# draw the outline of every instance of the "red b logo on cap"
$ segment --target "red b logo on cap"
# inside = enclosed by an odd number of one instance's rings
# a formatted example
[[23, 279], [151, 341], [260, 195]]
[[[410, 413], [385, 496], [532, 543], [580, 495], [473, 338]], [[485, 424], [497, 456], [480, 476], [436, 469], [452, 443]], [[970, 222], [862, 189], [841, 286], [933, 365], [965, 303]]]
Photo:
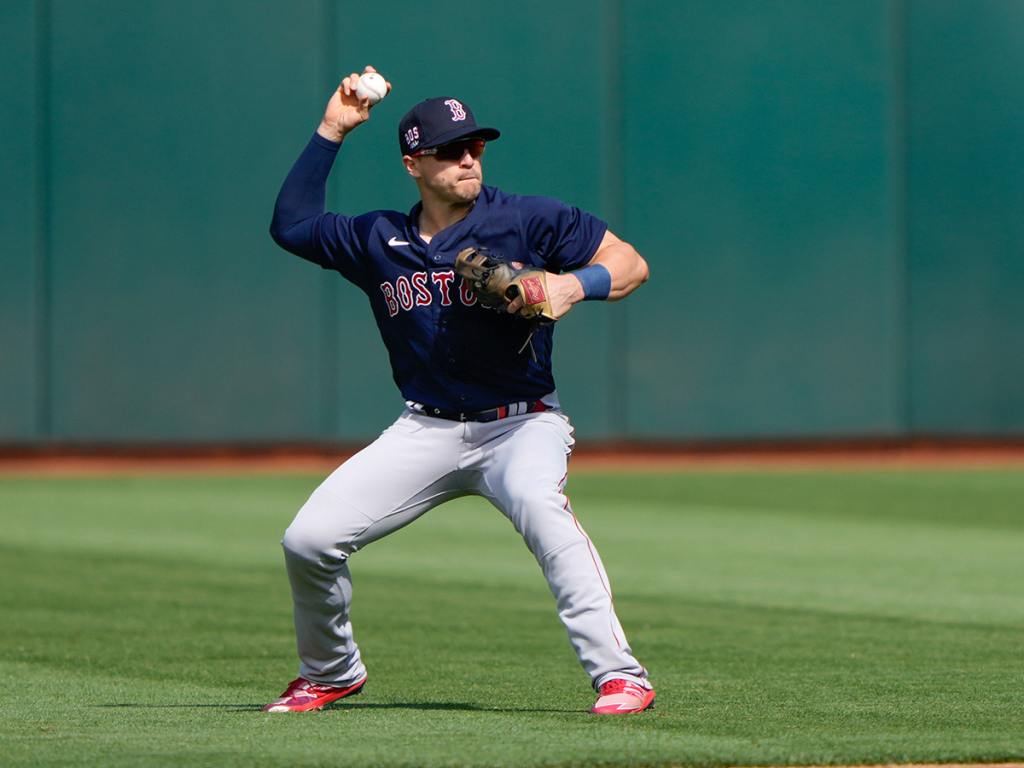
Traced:
[[452, 113], [452, 121], [462, 121], [466, 119], [467, 115], [463, 106], [458, 100], [453, 99], [445, 100], [444, 104], [449, 107]]

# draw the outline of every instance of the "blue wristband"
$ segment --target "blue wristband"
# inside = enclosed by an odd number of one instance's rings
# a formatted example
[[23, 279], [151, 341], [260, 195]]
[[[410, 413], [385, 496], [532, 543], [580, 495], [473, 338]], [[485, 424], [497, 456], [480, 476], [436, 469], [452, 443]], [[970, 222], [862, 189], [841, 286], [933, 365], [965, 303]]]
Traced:
[[611, 292], [611, 276], [606, 267], [601, 264], [594, 264], [572, 272], [582, 285], [584, 292], [584, 300], [606, 300]]

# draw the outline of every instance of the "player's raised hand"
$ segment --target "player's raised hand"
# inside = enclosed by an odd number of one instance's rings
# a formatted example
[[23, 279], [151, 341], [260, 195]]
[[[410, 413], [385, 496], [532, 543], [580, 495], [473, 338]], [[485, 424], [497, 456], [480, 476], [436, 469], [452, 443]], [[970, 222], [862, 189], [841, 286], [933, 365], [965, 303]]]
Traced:
[[[367, 120], [372, 106], [380, 99], [368, 93], [357, 93], [361, 77], [377, 71], [371, 66], [366, 66], [362, 74], [352, 73], [344, 78], [327, 103], [323, 117], [317, 131], [320, 135], [332, 141], [339, 142], [343, 140], [346, 134]], [[386, 81], [386, 93], [391, 91], [391, 83]]]

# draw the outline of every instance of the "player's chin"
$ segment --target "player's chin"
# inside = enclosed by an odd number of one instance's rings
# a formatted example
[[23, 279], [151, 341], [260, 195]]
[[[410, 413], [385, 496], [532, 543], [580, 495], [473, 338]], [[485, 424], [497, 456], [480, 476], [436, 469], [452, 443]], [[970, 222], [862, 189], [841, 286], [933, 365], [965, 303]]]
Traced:
[[468, 202], [475, 200], [479, 195], [483, 184], [479, 178], [470, 178], [458, 181], [455, 186], [455, 194], [461, 199]]

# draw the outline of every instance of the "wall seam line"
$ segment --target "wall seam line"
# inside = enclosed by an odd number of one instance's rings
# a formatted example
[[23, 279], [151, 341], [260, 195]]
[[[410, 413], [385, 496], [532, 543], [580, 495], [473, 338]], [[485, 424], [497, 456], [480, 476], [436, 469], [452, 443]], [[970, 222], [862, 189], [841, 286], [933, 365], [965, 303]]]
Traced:
[[913, 437], [913, 391], [911, 355], [912, 333], [911, 295], [909, 253], [909, 167], [908, 144], [909, 113], [908, 96], [909, 89], [908, 10], [907, 0], [890, 0], [890, 18], [892, 61], [892, 78], [894, 113], [892, 120], [892, 196], [893, 256], [895, 261], [897, 313], [897, 352], [899, 429], [904, 437]]
[[51, 171], [50, 98], [51, 72], [51, 11], [50, 0], [36, 0], [34, 12], [36, 57], [35, 64], [36, 95], [35, 100], [35, 228], [35, 361], [36, 391], [35, 409], [36, 433], [43, 441], [53, 438], [52, 333], [51, 237], [50, 232], [52, 205]]
[[[321, 325], [323, 336], [323, 346], [321, 350], [322, 416], [321, 436], [328, 441], [340, 439], [343, 433], [339, 403], [340, 394], [341, 356], [338, 349], [339, 342], [338, 295], [336, 281], [321, 278]], [[320, 62], [324, 91], [320, 96], [325, 98], [338, 84], [334, 58], [337, 42], [337, 0], [324, 0], [322, 7], [323, 33], [321, 41], [323, 48]], [[327, 182], [326, 206], [328, 210], [337, 210], [338, 181], [333, 173]]]
[[[624, 61], [622, 39], [622, 30], [624, 15], [623, 0], [605, 0], [605, 59], [604, 64], [606, 84], [605, 91], [608, 95], [603, 169], [605, 178], [603, 206], [612, 228], [621, 233], [625, 231], [624, 170], [624, 151], [625, 113], [622, 107], [624, 99]], [[627, 326], [628, 317], [625, 303], [617, 303], [608, 307], [608, 424], [612, 437], [625, 438], [628, 431], [628, 370], [630, 354]]]

